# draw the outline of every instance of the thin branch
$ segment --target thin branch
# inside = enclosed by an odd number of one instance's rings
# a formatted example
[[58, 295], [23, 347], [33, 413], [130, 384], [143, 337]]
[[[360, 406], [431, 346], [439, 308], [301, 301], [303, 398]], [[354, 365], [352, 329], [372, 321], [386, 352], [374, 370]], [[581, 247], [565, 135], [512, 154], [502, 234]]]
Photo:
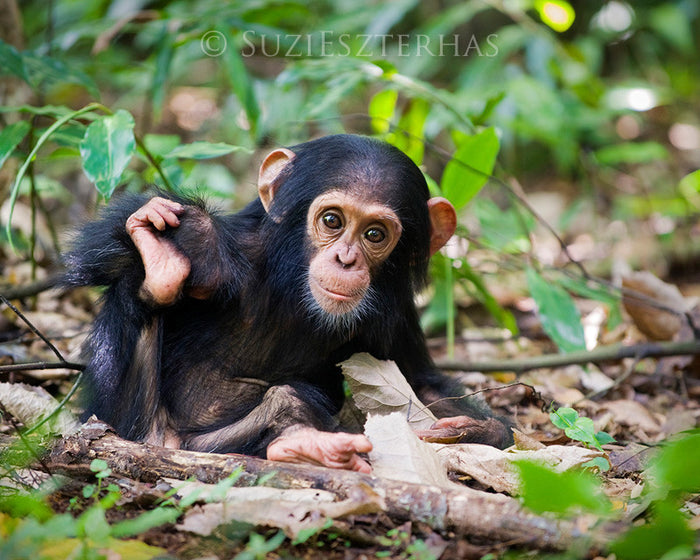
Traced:
[[519, 373], [535, 369], [562, 367], [567, 365], [617, 361], [627, 358], [643, 359], [651, 357], [655, 358], [685, 355], [700, 355], [700, 339], [682, 342], [670, 342], [648, 343], [628, 346], [622, 345], [605, 346], [589, 351], [572, 352], [565, 354], [547, 355], [511, 360], [485, 362], [443, 361], [436, 362], [437, 367], [444, 370], [461, 371], [500, 372], [507, 371]]
[[0, 373], [8, 373], [21, 371], [36, 370], [67, 369], [78, 371], [84, 371], [86, 366], [83, 364], [65, 361], [59, 362], [32, 362], [4, 365], [0, 365]]
[[4, 296], [0, 293], [0, 300], [6, 305], [28, 326], [30, 330], [45, 342], [50, 349], [51, 349], [61, 362], [66, 363], [67, 362], [60, 352], [45, 335], [42, 334], [29, 320], [26, 316]]

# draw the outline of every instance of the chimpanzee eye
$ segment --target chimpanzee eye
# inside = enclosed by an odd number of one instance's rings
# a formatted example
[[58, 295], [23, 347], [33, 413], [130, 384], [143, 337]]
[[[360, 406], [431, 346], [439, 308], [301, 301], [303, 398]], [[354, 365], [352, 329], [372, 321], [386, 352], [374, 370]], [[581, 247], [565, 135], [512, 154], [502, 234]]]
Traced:
[[385, 232], [381, 229], [374, 227], [369, 229], [365, 232], [364, 236], [369, 242], [374, 243], [381, 243], [386, 237]]
[[340, 229], [342, 226], [342, 221], [339, 215], [333, 212], [328, 212], [322, 216], [322, 220], [323, 224], [330, 229]]

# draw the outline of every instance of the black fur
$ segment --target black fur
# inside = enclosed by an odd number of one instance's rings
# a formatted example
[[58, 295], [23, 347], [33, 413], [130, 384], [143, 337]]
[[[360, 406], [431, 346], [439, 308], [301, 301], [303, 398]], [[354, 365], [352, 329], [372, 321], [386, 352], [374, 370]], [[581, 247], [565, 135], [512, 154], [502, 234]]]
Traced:
[[[414, 293], [425, 284], [429, 255], [430, 223], [427, 206], [429, 192], [422, 173], [403, 153], [388, 145], [365, 137], [336, 135], [292, 147], [296, 157], [285, 170], [268, 216], [258, 199], [233, 216], [210, 212], [201, 200], [173, 197], [188, 207], [179, 227], [165, 232], [193, 264], [187, 286], [206, 286], [214, 295], [205, 301], [184, 297], [172, 306], [156, 309], [137, 297], [144, 277], [143, 263], [124, 227], [127, 218], [148, 200], [142, 196], [124, 196], [109, 205], [100, 220], [83, 227], [66, 259], [66, 285], [108, 285], [103, 306], [85, 348], [88, 365], [87, 414], [96, 414], [128, 439], [143, 440], [169, 429], [177, 433], [186, 448], [265, 456], [266, 446], [288, 426], [300, 423], [331, 431], [339, 429], [334, 418], [344, 401], [342, 377], [337, 364], [357, 352], [368, 352], [380, 359], [393, 359], [418, 393], [442, 396], [456, 393], [450, 381], [436, 370], [427, 352], [414, 303]], [[373, 306], [351, 325], [328, 327], [305, 302], [308, 295], [306, 280], [309, 258], [306, 237], [306, 212], [314, 199], [329, 188], [359, 188], [395, 210], [403, 227], [401, 240], [372, 280]], [[441, 414], [467, 414], [478, 419], [491, 417], [489, 409], [458, 401], [442, 404]], [[489, 443], [505, 445], [510, 437], [505, 426], [501, 434], [491, 434]]]

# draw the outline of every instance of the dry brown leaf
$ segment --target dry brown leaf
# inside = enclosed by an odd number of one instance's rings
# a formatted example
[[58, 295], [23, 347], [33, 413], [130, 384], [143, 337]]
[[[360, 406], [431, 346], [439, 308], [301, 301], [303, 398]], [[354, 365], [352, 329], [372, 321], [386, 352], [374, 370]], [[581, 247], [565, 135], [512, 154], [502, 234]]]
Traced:
[[[226, 491], [225, 496], [218, 498], [214, 502], [195, 506], [186, 513], [181, 523], [177, 525], [177, 529], [205, 536], [209, 535], [220, 525], [234, 521], [281, 528], [290, 539], [296, 537], [300, 531], [307, 529], [320, 529], [325, 525], [328, 518], [339, 518], [347, 515], [373, 513], [386, 509], [383, 499], [367, 485], [357, 485], [349, 497], [341, 502], [334, 501], [336, 497], [334, 493], [322, 490], [308, 489], [279, 489], [261, 486], [255, 487], [231, 488]], [[192, 481], [183, 484], [181, 480], [165, 480], [177, 489], [177, 494], [182, 498], [194, 494], [201, 501], [214, 500], [217, 493], [215, 485]]]
[[658, 434], [661, 430], [661, 426], [658, 420], [650, 413], [648, 409], [636, 401], [625, 399], [619, 399], [621, 400], [609, 401], [602, 405], [601, 410], [606, 410], [611, 413], [615, 422], [633, 428], [639, 427], [648, 435], [653, 435]]
[[[682, 295], [676, 286], [666, 283], [647, 271], [641, 271], [628, 274], [622, 277], [622, 287], [633, 292], [623, 294], [623, 305], [639, 330], [653, 340], [671, 340], [679, 331], [682, 325], [682, 314], [690, 310], [694, 305], [694, 301], [686, 298]], [[658, 308], [653, 304], [662, 305], [665, 309]], [[635, 297], [634, 292], [639, 293], [640, 297]]]
[[373, 448], [369, 455], [374, 475], [379, 477], [422, 484], [427, 484], [445, 487], [454, 484], [448, 479], [446, 470], [442, 462], [430, 445], [420, 440], [410, 427], [402, 413], [393, 413], [386, 416], [380, 416], [370, 415], [365, 425], [365, 434], [371, 441]]
[[502, 450], [482, 444], [463, 444], [451, 445], [431, 444], [450, 471], [467, 475], [498, 492], [505, 492], [509, 494], [516, 494], [519, 486], [519, 481], [513, 463], [522, 460], [534, 461], [548, 466], [558, 473], [579, 467], [592, 459], [605, 456], [602, 452], [581, 447], [554, 445], [535, 450], [520, 450], [514, 449]]
[[546, 447], [543, 443], [528, 435], [516, 429], [513, 429], [514, 444], [517, 449], [524, 450], [533, 450], [542, 449]]
[[395, 363], [391, 361], [381, 361], [366, 353], [360, 353], [353, 356], [341, 364], [343, 374], [351, 389], [353, 401], [359, 410], [367, 414], [385, 416], [394, 412], [398, 412], [404, 415], [414, 429], [429, 429], [437, 419], [427, 407], [421, 403]]

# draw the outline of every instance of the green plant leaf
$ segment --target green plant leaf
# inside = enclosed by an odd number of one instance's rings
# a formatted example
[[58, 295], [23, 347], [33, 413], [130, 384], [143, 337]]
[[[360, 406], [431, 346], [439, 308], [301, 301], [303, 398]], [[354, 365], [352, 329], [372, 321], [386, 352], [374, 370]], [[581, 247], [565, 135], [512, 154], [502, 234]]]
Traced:
[[396, 146], [410, 157], [416, 165], [422, 165], [425, 147], [424, 142], [424, 127], [430, 108], [430, 104], [422, 98], [414, 98], [409, 102], [400, 119], [395, 132], [388, 134], [386, 140]]
[[176, 34], [169, 29], [168, 21], [163, 21], [162, 27], [158, 41], [155, 62], [155, 69], [151, 89], [151, 99], [156, 119], [160, 118], [165, 97], [166, 83], [170, 70], [175, 48], [175, 38]]
[[486, 308], [499, 325], [509, 330], [514, 335], [518, 333], [517, 323], [512, 313], [500, 305], [497, 300], [489, 290], [486, 283], [480, 275], [475, 272], [465, 259], [455, 273], [459, 279], [468, 282], [473, 288], [471, 292]]
[[521, 484], [521, 495], [524, 505], [537, 513], [548, 512], [563, 514], [572, 513], [580, 510], [600, 514], [604, 514], [610, 511], [610, 503], [601, 490], [601, 483], [593, 474], [583, 471], [568, 471], [561, 473], [557, 473], [542, 465], [527, 461], [518, 461], [514, 463], [519, 473]]
[[133, 117], [127, 111], [119, 110], [113, 115], [105, 116], [95, 121], [88, 126], [80, 146], [80, 150], [84, 171], [90, 180], [94, 182], [99, 193], [107, 199], [111, 196], [120, 181], [122, 174], [128, 165], [135, 149], [135, 142], [133, 133], [134, 123]]
[[562, 407], [550, 413], [550, 421], [557, 427], [564, 430], [573, 426], [579, 420], [579, 414], [575, 409], [567, 407]]
[[655, 486], [665, 491], [670, 490], [694, 493], [700, 492], [700, 470], [698, 466], [700, 462], [700, 431], [694, 430], [680, 439], [664, 444], [661, 451], [654, 461], [651, 470]]
[[623, 143], [607, 146], [596, 151], [595, 156], [596, 160], [602, 165], [606, 165], [613, 166], [623, 164], [640, 164], [663, 160], [668, 158], [668, 152], [664, 146], [657, 142], [649, 141], [651, 142], [631, 142]]
[[604, 431], [598, 431], [595, 435], [597, 442], [601, 445], [612, 443], [616, 441], [611, 435]]
[[443, 193], [453, 204], [457, 210], [465, 206], [479, 191], [487, 182], [493, 170], [499, 149], [499, 142], [495, 130], [492, 126], [475, 135], [466, 137], [463, 139], [453, 157], [447, 165], [443, 173], [441, 181], [441, 189]]
[[[244, 110], [253, 138], [257, 135], [258, 127], [261, 111], [255, 92], [253, 81], [239, 53], [238, 49], [232, 45], [224, 50], [223, 57], [226, 65], [227, 77], [232, 89]], [[219, 30], [222, 36], [230, 38], [230, 35]]]
[[529, 234], [535, 226], [535, 219], [531, 214], [519, 212], [517, 208], [513, 207], [502, 209], [491, 200], [481, 197], [473, 201], [471, 207], [479, 222], [480, 230], [480, 240], [488, 246], [500, 252], [517, 253], [529, 251], [530, 245]]
[[0, 167], [1, 169], [5, 162], [10, 156], [29, 131], [31, 127], [29, 122], [22, 120], [9, 125], [0, 132]]
[[250, 152], [249, 148], [223, 143], [213, 143], [202, 141], [198, 141], [187, 144], [180, 145], [176, 147], [165, 156], [167, 158], [185, 158], [201, 160], [215, 158], [235, 152], [242, 151]]
[[159, 507], [152, 510], [144, 512], [135, 518], [122, 521], [112, 525], [111, 530], [112, 537], [125, 537], [134, 536], [167, 523], [174, 523], [182, 513], [179, 509], [171, 507]]
[[535, 7], [544, 23], [554, 30], [561, 33], [568, 30], [574, 22], [575, 16], [575, 9], [565, 0], [535, 0]]
[[99, 98], [99, 91], [94, 81], [88, 75], [57, 59], [49, 57], [44, 54], [37, 54], [28, 52], [21, 53], [27, 83], [35, 90], [41, 91], [54, 86], [64, 86], [68, 84], [75, 84], [85, 88], [93, 98]]
[[530, 292], [536, 303], [543, 329], [547, 334], [557, 345], [561, 352], [570, 352], [586, 349], [583, 329], [580, 314], [571, 297], [566, 291], [556, 284], [549, 283], [540, 276], [533, 268], [529, 267], [526, 272], [527, 281]]
[[396, 108], [396, 104], [398, 97], [398, 92], [394, 89], [384, 89], [374, 95], [370, 101], [368, 110], [371, 121], [371, 125], [374, 132], [380, 134], [385, 134], [390, 130], [391, 122]]
[[22, 80], [27, 81], [27, 76], [25, 71], [21, 54], [13, 46], [6, 43], [0, 39], [0, 60], [2, 60], [2, 65], [0, 65], [0, 75], [5, 75], [10, 74]]
[[602, 472], [606, 472], [610, 470], [611, 466], [609, 461], [604, 457], [597, 457], [587, 462], [582, 465], [582, 467], [587, 468], [595, 468]]
[[78, 525], [79, 535], [87, 537], [94, 542], [102, 544], [109, 538], [111, 530], [105, 515], [105, 509], [100, 506], [93, 506], [80, 515], [78, 519]]
[[[681, 558], [691, 558], [695, 539], [695, 533], [688, 525], [683, 515], [673, 503], [667, 502], [656, 502], [654, 507], [651, 521], [645, 525], [631, 528], [625, 535], [610, 545], [610, 551], [614, 553], [619, 560], [655, 560], [667, 556]], [[679, 555], [683, 550], [687, 551], [685, 555]]]
[[699, 169], [683, 177], [679, 183], [679, 190], [686, 200], [687, 200], [697, 208], [700, 208], [700, 169]]

